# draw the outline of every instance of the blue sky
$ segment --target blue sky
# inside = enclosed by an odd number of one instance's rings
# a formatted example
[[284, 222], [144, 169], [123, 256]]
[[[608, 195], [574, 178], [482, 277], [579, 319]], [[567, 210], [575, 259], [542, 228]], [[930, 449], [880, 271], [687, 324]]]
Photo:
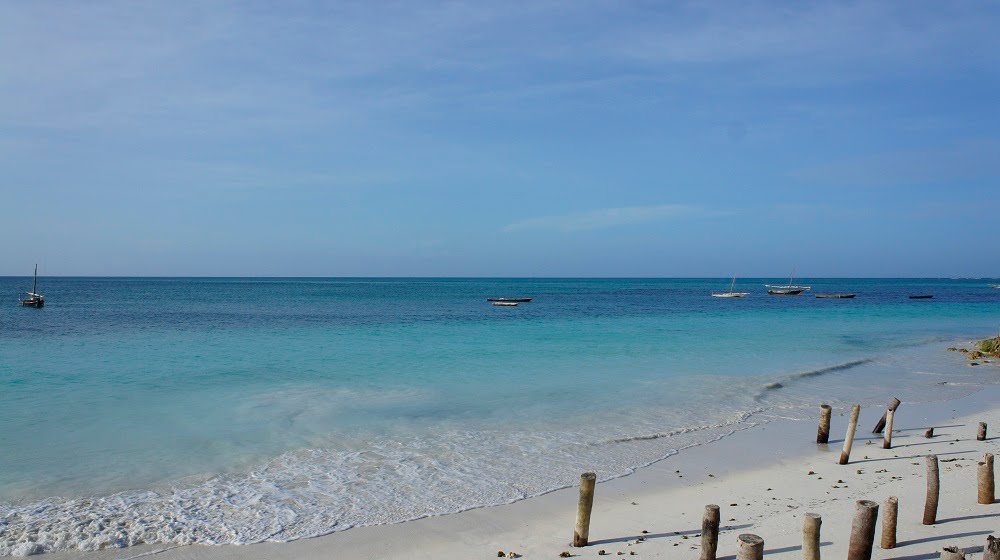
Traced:
[[0, 264], [0, 274], [26, 274], [37, 260], [50, 275], [727, 276], [784, 276], [794, 265], [802, 276], [1000, 276], [996, 250], [1000, 170], [1000, 2], [650, 2], [557, 0], [528, 2], [4, 2], [0, 8]]

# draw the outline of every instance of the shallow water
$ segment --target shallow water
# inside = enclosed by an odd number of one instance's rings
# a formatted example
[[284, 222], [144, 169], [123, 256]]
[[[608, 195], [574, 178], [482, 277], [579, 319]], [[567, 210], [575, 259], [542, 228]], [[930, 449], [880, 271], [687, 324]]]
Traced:
[[[571, 484], [583, 469], [614, 477], [681, 450], [775, 416], [809, 415], [818, 401], [880, 403], [892, 394], [907, 401], [954, 397], [995, 381], [996, 368], [970, 368], [945, 346], [995, 332], [1000, 322], [1000, 293], [986, 280], [882, 280], [808, 279], [815, 292], [857, 292], [853, 301], [767, 296], [761, 284], [779, 279], [740, 280], [736, 288], [754, 292], [748, 299], [712, 299], [708, 293], [729, 288], [725, 280], [255, 279], [121, 279], [42, 278], [47, 308], [0, 307], [0, 521], [0, 554], [158, 542], [242, 543], [300, 538], [363, 524], [392, 522], [515, 500]], [[499, 309], [484, 302], [487, 296], [532, 296], [534, 302]], [[0, 294], [21, 292], [30, 280], [0, 277]], [[908, 300], [915, 293], [934, 293], [933, 300]]]

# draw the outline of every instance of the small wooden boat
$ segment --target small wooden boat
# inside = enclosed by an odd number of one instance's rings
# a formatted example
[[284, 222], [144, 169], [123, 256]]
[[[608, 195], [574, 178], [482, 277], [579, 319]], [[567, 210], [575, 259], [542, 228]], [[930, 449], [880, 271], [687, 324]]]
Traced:
[[856, 294], [817, 294], [816, 297], [818, 299], [850, 299], [855, 298]]
[[934, 295], [911, 295], [910, 294], [909, 299], [932, 299]]
[[19, 301], [20, 305], [30, 307], [40, 308], [44, 306], [44, 296], [37, 293], [37, 263], [35, 269], [33, 285], [31, 292], [26, 292], [19, 294]]
[[798, 295], [812, 288], [808, 286], [798, 286], [793, 284], [794, 276], [794, 268], [787, 285], [765, 285], [768, 290], [768, 295], [776, 295], [793, 296]]
[[734, 276], [731, 283], [730, 290], [726, 292], [718, 293], [712, 293], [711, 296], [718, 298], [741, 298], [750, 295], [748, 292], [733, 292], [736, 277]]
[[502, 298], [487, 298], [487, 302], [493, 302], [497, 303], [510, 302], [514, 303], [523, 302], [528, 302], [532, 301], [532, 298], [506, 298], [500, 297]]
[[520, 305], [516, 302], [508, 301], [495, 301], [491, 304], [494, 306], [513, 307]]

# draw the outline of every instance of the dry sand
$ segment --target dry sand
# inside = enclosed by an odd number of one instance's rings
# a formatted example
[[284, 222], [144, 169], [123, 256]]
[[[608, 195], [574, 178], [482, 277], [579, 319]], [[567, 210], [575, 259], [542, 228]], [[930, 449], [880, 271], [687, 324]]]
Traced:
[[[800, 558], [802, 515], [808, 511], [822, 514], [821, 554], [826, 558], [844, 558], [856, 499], [870, 499], [882, 504], [889, 495], [899, 497], [898, 546], [888, 551], [878, 548], [881, 510], [873, 558], [919, 560], [936, 558], [942, 546], [958, 545], [977, 558], [1000, 516], [1000, 505], [978, 505], [976, 497], [976, 463], [986, 452], [997, 453], [997, 441], [992, 435], [984, 442], [975, 441], [977, 423], [984, 420], [1000, 436], [1000, 407], [994, 407], [1000, 388], [988, 388], [962, 399], [928, 404], [903, 403], [895, 417], [894, 449], [884, 450], [870, 432], [883, 409], [863, 409], [850, 465], [836, 465], [846, 428], [847, 410], [835, 409], [830, 445], [815, 445], [816, 422], [783, 420], [741, 431], [717, 442], [693, 448], [625, 477], [598, 483], [588, 548], [570, 548], [578, 492], [574, 487], [512, 504], [385, 526], [357, 528], [317, 538], [244, 546], [146, 546], [96, 553], [54, 553], [45, 558], [124, 559], [142, 557], [169, 560], [367, 558], [452, 559], [496, 558], [498, 551], [513, 552], [526, 559], [555, 559], [565, 550], [579, 558], [596, 558], [602, 549], [609, 554], [645, 558], [698, 559], [700, 525], [704, 504], [720, 504], [722, 524], [718, 554], [721, 560], [734, 559], [737, 534], [750, 532], [764, 537], [767, 558]], [[942, 488], [937, 525], [921, 525], [925, 488], [924, 455], [939, 455]], [[922, 435], [926, 427], [936, 426], [936, 437], [927, 440]]]

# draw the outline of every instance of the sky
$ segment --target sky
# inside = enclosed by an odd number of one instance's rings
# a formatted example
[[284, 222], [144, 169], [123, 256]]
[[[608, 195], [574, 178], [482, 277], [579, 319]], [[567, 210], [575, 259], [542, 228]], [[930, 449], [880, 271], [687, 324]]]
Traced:
[[288, 276], [785, 276], [874, 276], [1000, 277], [996, 244], [1000, 214], [1000, 2], [695, 2], [555, 0], [488, 2], [257, 2], [0, 1], [0, 275], [28, 275], [36, 261], [47, 275]]

